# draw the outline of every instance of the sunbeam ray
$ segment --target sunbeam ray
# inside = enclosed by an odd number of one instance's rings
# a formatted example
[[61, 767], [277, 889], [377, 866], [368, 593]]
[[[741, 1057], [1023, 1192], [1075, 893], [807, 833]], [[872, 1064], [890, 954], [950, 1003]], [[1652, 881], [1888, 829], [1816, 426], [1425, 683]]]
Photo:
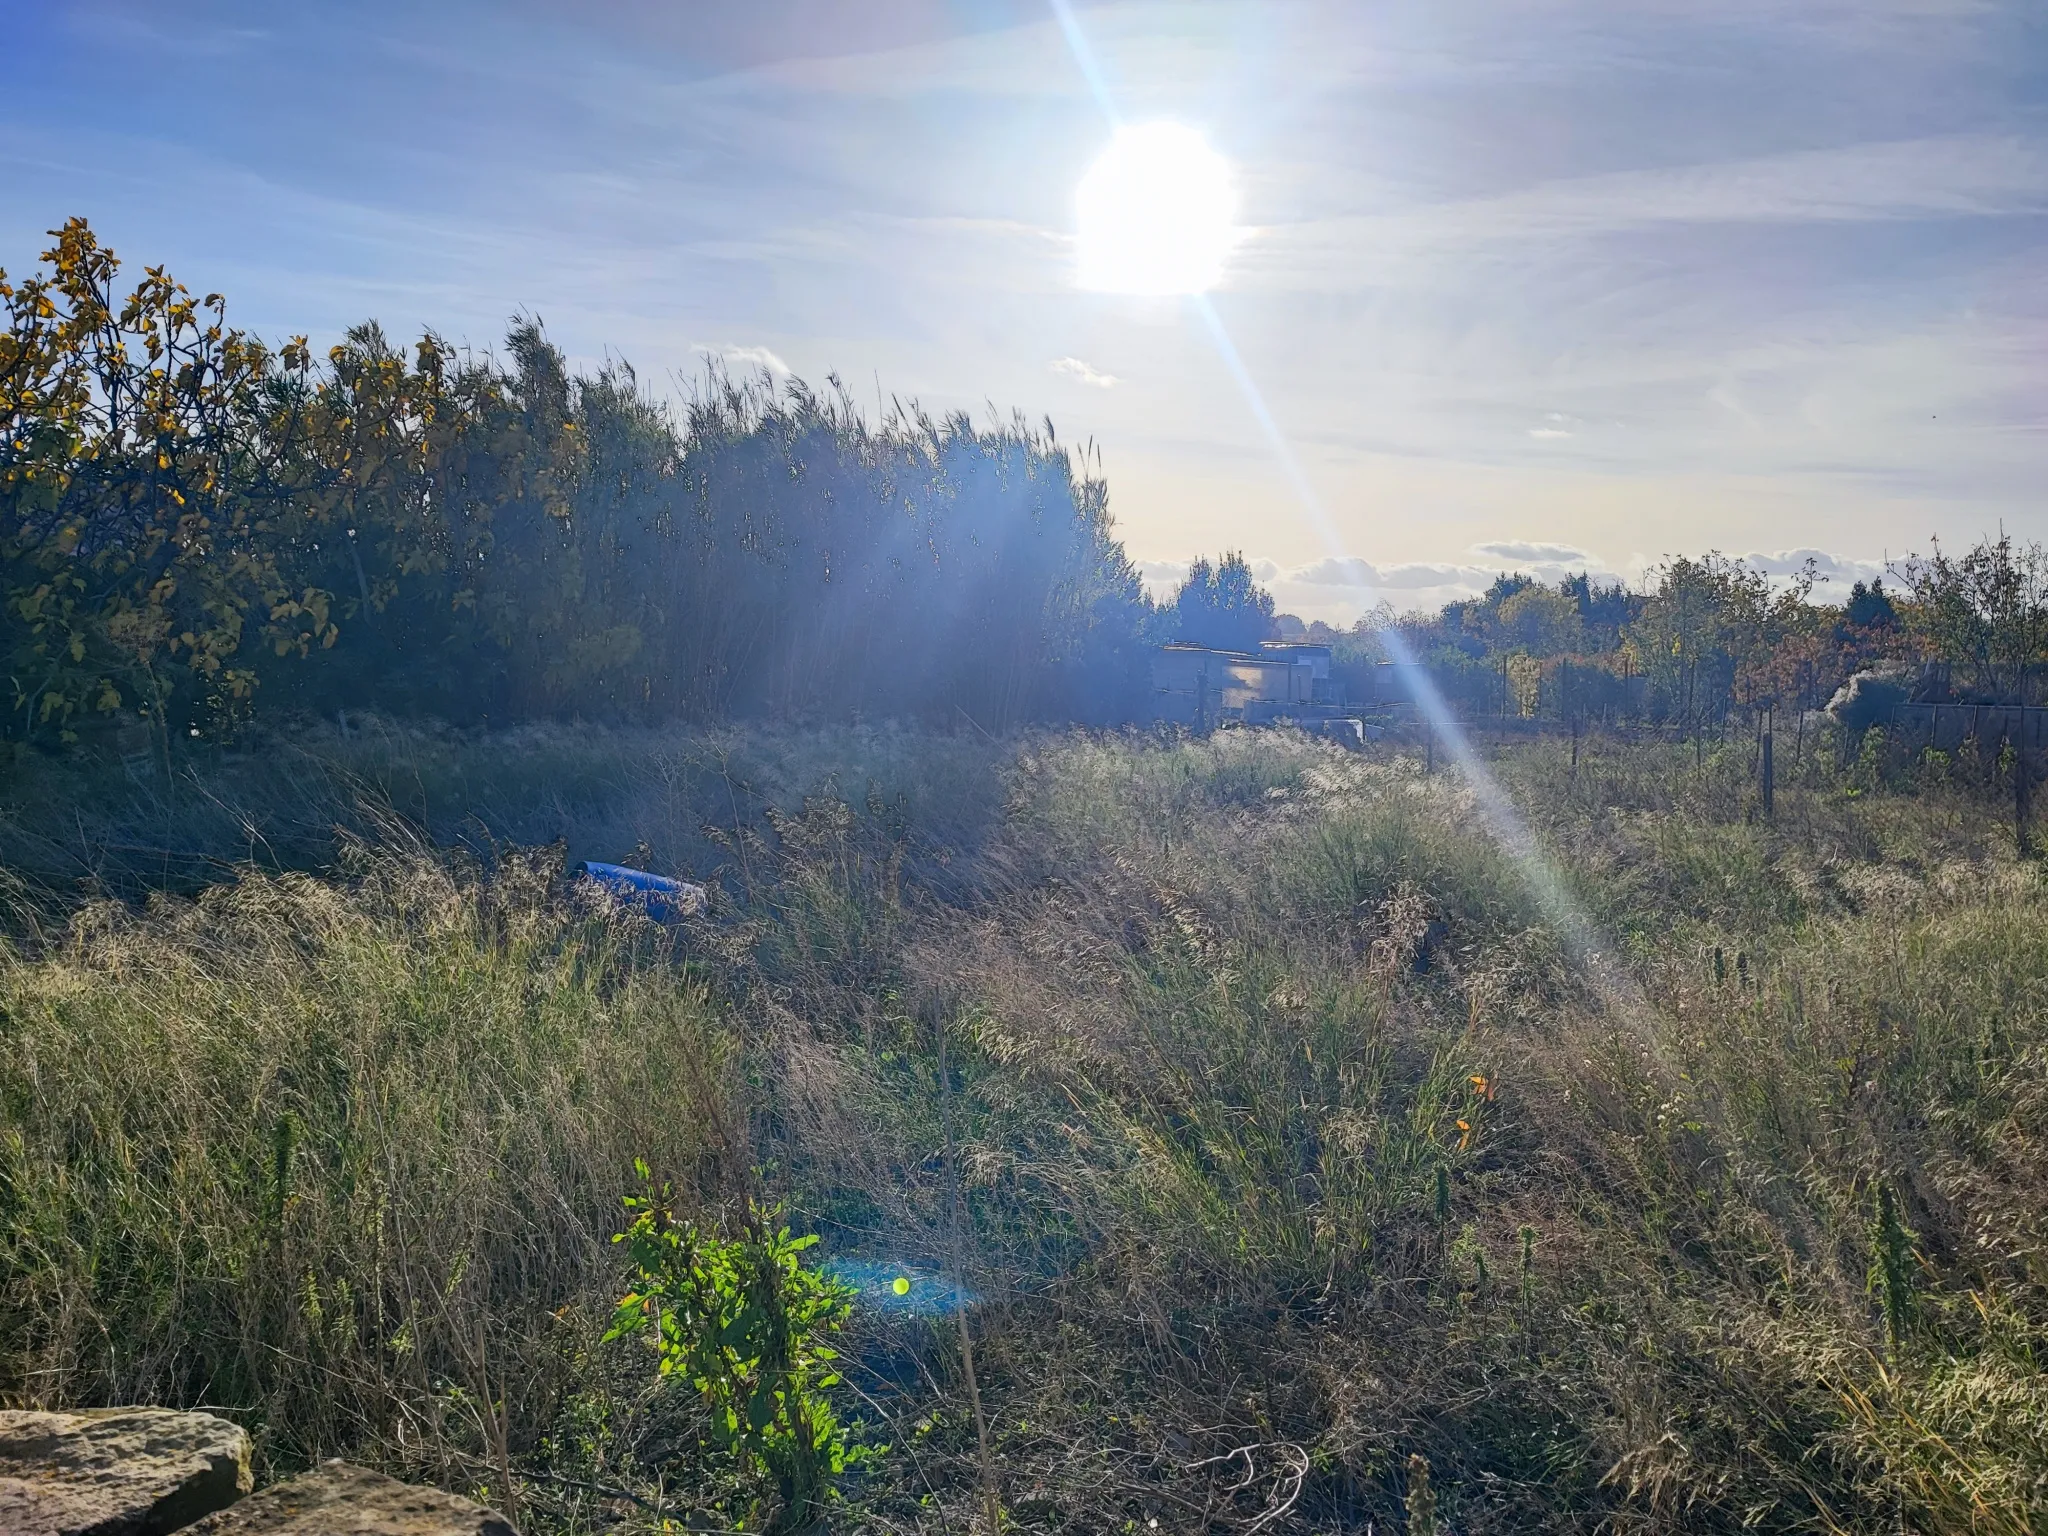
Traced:
[[[1381, 630], [1381, 641], [1411, 679], [1416, 703], [1447, 748], [1470, 789], [1487, 830], [1515, 862], [1530, 891], [1607, 1002], [1638, 997], [1589, 914], [1573, 894], [1557, 866], [1474, 747], [1397, 627]], [[1188, 299], [1284, 474], [1298, 510], [1328, 552], [1353, 573], [1365, 568], [1345, 544], [1208, 295], [1196, 292]], [[1068, 0], [1049, 0], [1068, 46], [1112, 129], [1123, 124], [1100, 63]], [[1347, 585], [1370, 606], [1382, 596], [1370, 583], [1354, 580]]]

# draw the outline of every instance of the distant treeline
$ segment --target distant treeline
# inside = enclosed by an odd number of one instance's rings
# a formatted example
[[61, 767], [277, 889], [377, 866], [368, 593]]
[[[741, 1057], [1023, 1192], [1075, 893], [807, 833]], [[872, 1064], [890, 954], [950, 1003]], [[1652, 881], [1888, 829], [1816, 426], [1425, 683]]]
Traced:
[[0, 740], [58, 745], [89, 738], [230, 739], [255, 717], [368, 709], [473, 724], [542, 718], [610, 720], [871, 714], [998, 730], [1027, 719], [1114, 722], [1146, 716], [1149, 647], [1172, 638], [1243, 650], [1268, 637], [1328, 639], [1357, 699], [1396, 629], [1460, 712], [1648, 720], [1693, 729], [1750, 708], [1816, 708], [1858, 668], [1933, 663], [1957, 696], [2036, 699], [2048, 652], [2048, 556], [2004, 538], [1902, 564], [1891, 589], [1859, 584], [1844, 603], [1818, 603], [1812, 572], [1786, 584], [1719, 555], [1671, 560], [1639, 591], [1577, 575], [1554, 585], [1504, 574], [1484, 596], [1428, 614], [1379, 613], [1342, 632], [1279, 615], [1240, 554], [1196, 562], [1175, 597], [1155, 607], [1112, 530], [1104, 481], [1044, 429], [901, 409], [871, 424], [838, 391], [712, 374], [680, 414], [649, 398], [623, 363], [576, 376], [533, 320], [514, 323], [502, 359], [456, 350], [431, 333], [403, 352], [369, 323], [317, 359], [302, 336], [274, 349], [226, 324], [220, 295], [197, 301], [158, 267], [123, 294], [116, 258], [74, 219], [29, 280], [0, 283], [0, 707]]
[[[1331, 645], [1334, 672], [1353, 699], [1374, 697], [1376, 666], [1394, 660], [1420, 662], [1456, 713], [1650, 724], [1690, 732], [1763, 710], [1806, 711], [1821, 708], [1858, 672], [1882, 675], [1895, 695], [1935, 702], [2040, 703], [2048, 688], [2048, 549], [2000, 534], [1955, 557], [1940, 549], [1898, 562], [1885, 577], [1856, 581], [1846, 593], [1826, 593], [1814, 564], [1776, 580], [1748, 563], [1716, 554], [1668, 559], [1639, 588], [1576, 573], [1549, 584], [1522, 573], [1502, 573], [1480, 596], [1402, 615], [1384, 607], [1345, 630], [1280, 613], [1267, 621], [1275, 638]], [[1204, 621], [1177, 614], [1182, 632], [1200, 631]]]
[[1384, 629], [1399, 630], [1408, 653], [1427, 663], [1439, 687], [1462, 713], [1652, 722], [1690, 732], [1763, 710], [1802, 711], [1820, 708], [1857, 672], [1888, 672], [1900, 690], [1934, 701], [2039, 702], [2048, 672], [2048, 550], [2001, 535], [1955, 557], [1941, 550], [1897, 564], [1891, 582], [1858, 582], [1834, 601], [1816, 601], [1820, 584], [1812, 566], [1776, 583], [1751, 565], [1715, 554], [1669, 559], [1639, 591], [1577, 575], [1551, 585], [1520, 574], [1503, 575], [1479, 598], [1450, 604], [1434, 615], [1386, 616], [1361, 628], [1349, 647], [1362, 657], [1385, 658]]
[[1027, 717], [1114, 719], [1130, 712], [1143, 685], [1141, 637], [1155, 614], [1109, 524], [1105, 485], [1043, 431], [902, 410], [871, 426], [837, 394], [712, 376], [681, 417], [647, 398], [623, 365], [575, 377], [535, 322], [514, 325], [503, 360], [458, 352], [430, 333], [404, 354], [368, 324], [317, 360], [302, 337], [274, 350], [225, 324], [219, 295], [199, 301], [155, 267], [125, 296], [114, 257], [74, 220], [45, 255], [48, 271], [0, 290], [10, 325], [0, 341], [0, 651], [7, 673], [6, 737], [59, 743], [87, 734], [232, 735], [256, 709], [420, 713], [459, 722], [861, 712], [970, 721], [993, 730]]

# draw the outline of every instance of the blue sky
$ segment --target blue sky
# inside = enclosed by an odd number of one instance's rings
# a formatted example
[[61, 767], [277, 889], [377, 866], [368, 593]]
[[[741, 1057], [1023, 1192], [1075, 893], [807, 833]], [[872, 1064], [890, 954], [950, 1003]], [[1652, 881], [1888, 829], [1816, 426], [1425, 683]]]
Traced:
[[1316, 532], [1214, 345], [1183, 302], [1081, 293], [1073, 284], [1072, 191], [1109, 129], [1048, 8], [1020, 0], [763, 0], [727, 7], [613, 0], [351, 5], [0, 0], [0, 267], [25, 270], [63, 217], [83, 213], [129, 262], [164, 262], [193, 289], [225, 291], [238, 324], [325, 340], [362, 317], [490, 346], [514, 311], [534, 311], [575, 358], [622, 355], [667, 393], [717, 355], [943, 406], [1020, 408], [1098, 446], [1126, 545], [1163, 582], [1193, 553], [1242, 548], [1297, 613], [1347, 618], [1364, 578], [1398, 606], [1443, 601], [1509, 566], [1639, 573], [1663, 554], [1715, 547], [1788, 566], [1811, 550], [1845, 581], [1907, 551], [1997, 528], [2048, 539], [2048, 9], [2035, 0], [1412, 0], [1082, 5], [1077, 11], [1125, 117], [1195, 125], [1235, 166], [1247, 235], [1214, 302], [1338, 536]]

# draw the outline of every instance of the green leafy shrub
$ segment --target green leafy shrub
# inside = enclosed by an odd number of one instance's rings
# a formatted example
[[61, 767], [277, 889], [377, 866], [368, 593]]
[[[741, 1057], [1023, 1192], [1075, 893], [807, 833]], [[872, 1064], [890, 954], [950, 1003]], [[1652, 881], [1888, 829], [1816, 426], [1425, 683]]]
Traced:
[[621, 1300], [605, 1341], [652, 1332], [662, 1374], [686, 1377], [711, 1410], [713, 1432], [721, 1446], [737, 1454], [743, 1473], [765, 1473], [777, 1497], [768, 1530], [806, 1531], [818, 1523], [830, 1495], [830, 1480], [876, 1450], [856, 1443], [825, 1393], [840, 1382], [830, 1339], [850, 1313], [853, 1292], [802, 1260], [817, 1236], [793, 1236], [779, 1208], [748, 1202], [730, 1239], [674, 1214], [667, 1185], [647, 1193], [625, 1201], [635, 1220], [613, 1240], [625, 1246], [633, 1269], [633, 1288]]

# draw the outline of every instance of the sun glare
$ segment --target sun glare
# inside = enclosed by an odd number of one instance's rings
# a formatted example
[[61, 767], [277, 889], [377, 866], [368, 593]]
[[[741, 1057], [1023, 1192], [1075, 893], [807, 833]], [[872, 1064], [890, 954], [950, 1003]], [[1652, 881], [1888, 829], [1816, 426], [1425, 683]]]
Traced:
[[1082, 179], [1077, 192], [1080, 286], [1097, 291], [1149, 295], [1198, 294], [1216, 285], [1236, 239], [1236, 200], [1228, 164], [1198, 131], [1174, 122], [1121, 128]]

